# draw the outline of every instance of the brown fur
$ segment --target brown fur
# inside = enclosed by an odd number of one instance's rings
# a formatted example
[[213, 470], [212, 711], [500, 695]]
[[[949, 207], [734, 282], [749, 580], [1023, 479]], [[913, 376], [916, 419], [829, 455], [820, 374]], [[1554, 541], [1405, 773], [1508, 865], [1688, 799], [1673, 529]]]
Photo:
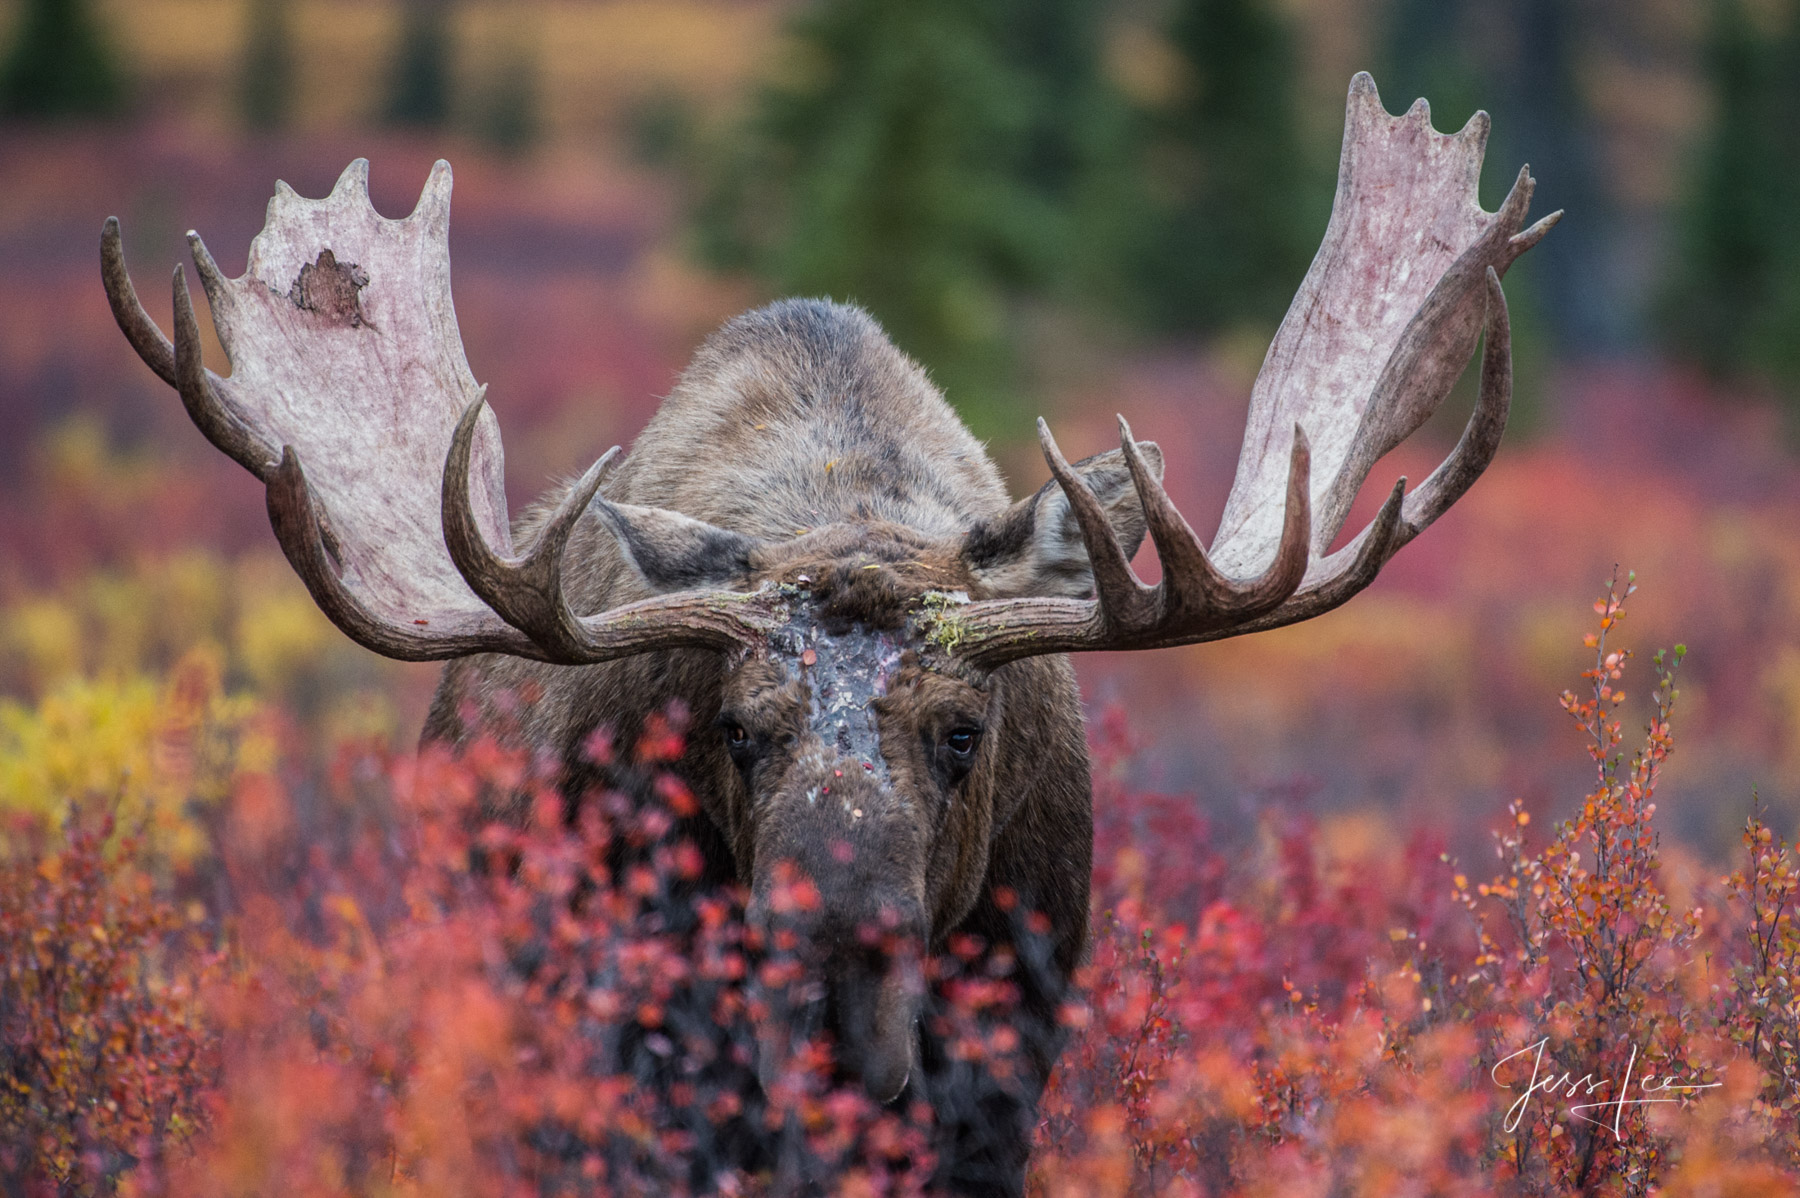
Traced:
[[[927, 1066], [935, 1049], [913, 1042], [917, 1003], [905, 999], [897, 974], [851, 967], [855, 927], [882, 918], [936, 950], [956, 931], [976, 932], [997, 951], [1042, 963], [1021, 977], [1032, 1060], [997, 1133], [949, 1112], [955, 1097], [933, 1092], [946, 1138], [944, 1180], [951, 1188], [1019, 1192], [1032, 1109], [1057, 1050], [1055, 1009], [1086, 946], [1092, 823], [1089, 772], [1076, 683], [1065, 657], [1026, 659], [984, 676], [933, 672], [908, 650], [872, 694], [881, 761], [861, 762], [824, 736], [809, 708], [813, 675], [774, 647], [734, 663], [700, 651], [648, 654], [598, 666], [558, 667], [491, 655], [450, 664], [425, 727], [427, 739], [461, 740], [472, 725], [494, 726], [508, 693], [543, 697], [511, 718], [515, 734], [579, 768], [579, 745], [600, 725], [627, 735], [650, 713], [678, 700], [692, 713], [692, 736], [678, 765], [710, 824], [711, 872], [751, 887], [750, 920], [763, 922], [777, 862], [793, 864], [819, 887], [824, 902], [805, 928], [827, 980], [867, 983], [866, 1044], [844, 1046], [877, 1097]], [[787, 584], [803, 589], [826, 650], [880, 633], [905, 640], [909, 616], [930, 591], [961, 591], [980, 599], [1040, 586], [1085, 589], [1085, 555], [1056, 488], [1011, 505], [995, 466], [922, 373], [862, 311], [819, 301], [786, 301], [735, 319], [710, 338], [601, 494], [625, 513], [627, 553], [601, 519], [583, 519], [570, 546], [565, 584], [577, 612], [601, 611], [673, 587]], [[1143, 536], [1143, 521], [1116, 452], [1081, 464], [1129, 549]], [[1050, 920], [1046, 944], [1022, 945], [1016, 916], [994, 901], [1000, 887]], [[971, 761], [960, 766], [945, 738], [957, 728], [981, 730]], [[720, 718], [754, 740], [752, 765], [733, 758]], [[678, 512], [713, 529], [675, 525], [640, 508]], [[557, 494], [521, 522], [525, 541]]]

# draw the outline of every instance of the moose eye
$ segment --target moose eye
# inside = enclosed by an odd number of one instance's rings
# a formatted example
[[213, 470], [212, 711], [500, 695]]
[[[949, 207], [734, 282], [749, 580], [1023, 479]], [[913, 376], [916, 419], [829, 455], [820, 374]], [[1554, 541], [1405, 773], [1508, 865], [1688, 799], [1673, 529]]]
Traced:
[[959, 758], [966, 758], [972, 755], [980, 736], [978, 728], [960, 727], [952, 730], [945, 738], [945, 745], [953, 755]]
[[760, 759], [766, 747], [765, 741], [749, 732], [741, 722], [728, 716], [721, 716], [715, 724], [722, 736], [727, 753], [735, 766], [747, 776]]

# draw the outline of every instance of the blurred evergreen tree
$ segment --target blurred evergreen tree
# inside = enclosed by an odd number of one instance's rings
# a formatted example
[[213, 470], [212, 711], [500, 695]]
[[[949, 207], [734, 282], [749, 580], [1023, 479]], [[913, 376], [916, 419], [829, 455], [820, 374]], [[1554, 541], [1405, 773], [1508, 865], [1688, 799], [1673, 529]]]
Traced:
[[1144, 113], [1145, 169], [1152, 214], [1136, 267], [1146, 316], [1155, 327], [1173, 331], [1215, 331], [1243, 321], [1274, 327], [1307, 267], [1329, 211], [1328, 192], [1320, 189], [1303, 143], [1295, 110], [1296, 72], [1291, 33], [1267, 0], [1177, 0], [1166, 34], [1182, 71], [1165, 103]]
[[16, 37], [0, 68], [0, 113], [11, 116], [46, 118], [116, 114], [123, 108], [126, 97], [122, 75], [85, 0], [26, 0], [18, 19]]
[[1716, 373], [1755, 372], [1800, 389], [1800, 229], [1794, 216], [1800, 211], [1800, 30], [1800, 13], [1790, 11], [1780, 28], [1759, 29], [1743, 0], [1722, 0], [1717, 4], [1707, 46], [1706, 73], [1715, 95], [1714, 117], [1703, 141], [1684, 217], [1680, 246], [1663, 302], [1663, 328], [1678, 351]]
[[831, 0], [806, 7], [793, 21], [786, 77], [763, 93], [756, 117], [719, 156], [697, 221], [704, 253], [716, 265], [755, 270], [782, 292], [830, 295], [869, 307], [904, 349], [926, 363], [954, 401], [981, 426], [1010, 398], [1016, 366], [1010, 338], [1020, 297], [1067, 285], [1079, 253], [1084, 163], [1102, 125], [1086, 115], [1100, 88], [1095, 0]]
[[240, 85], [240, 96], [245, 122], [252, 130], [266, 131], [286, 127], [291, 115], [295, 77], [291, 22], [291, 0], [249, 0], [248, 36]]
[[659, 87], [638, 98], [625, 113], [624, 130], [627, 145], [634, 160], [649, 166], [685, 170], [694, 164], [689, 160], [702, 151], [703, 135], [692, 101], [679, 91]]
[[490, 147], [507, 154], [523, 153], [537, 141], [539, 134], [539, 79], [537, 58], [523, 34], [519, 32], [489, 53], [493, 65], [476, 123], [475, 133]]
[[1102, 16], [1108, 7], [1094, 0], [996, 0], [992, 18], [1002, 58], [1016, 69], [1027, 91], [1027, 123], [1019, 150], [1018, 171], [1022, 183], [1048, 199], [1059, 213], [1046, 249], [1049, 267], [1043, 280], [1047, 288], [1091, 303], [1116, 304], [1127, 281], [1121, 275], [1119, 259], [1141, 228], [1142, 189], [1131, 131], [1132, 113], [1115, 87], [1106, 79], [1100, 56], [1109, 34]]
[[452, 67], [451, 0], [405, 0], [401, 28], [391, 71], [391, 87], [383, 115], [389, 124], [437, 129], [447, 124], [451, 115]]

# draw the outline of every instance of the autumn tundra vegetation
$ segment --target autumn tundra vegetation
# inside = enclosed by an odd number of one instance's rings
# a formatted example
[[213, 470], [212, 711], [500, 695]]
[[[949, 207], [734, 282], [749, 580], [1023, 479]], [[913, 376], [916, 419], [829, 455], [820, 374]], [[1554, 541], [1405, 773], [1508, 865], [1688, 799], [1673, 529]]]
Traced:
[[[752, 971], [777, 967], [745, 939], [741, 889], [694, 895], [701, 853], [670, 833], [696, 800], [671, 770], [689, 731], [675, 712], [624, 744], [596, 735], [586, 751], [633, 791], [598, 789], [572, 822], [552, 763], [486, 738], [399, 755], [349, 738], [314, 768], [283, 759], [281, 714], [223, 690], [218, 653], [196, 647], [167, 674], [66, 686], [31, 710], [9, 710], [7, 849], [0, 881], [6, 1084], [0, 1103], [6, 1184], [16, 1193], [521, 1193], [758, 1192], [772, 1179], [696, 1171], [745, 1099], [706, 1068], [715, 1027], [746, 1029]], [[1786, 1194], [1798, 1177], [1795, 853], [1753, 812], [1729, 876], [1695, 877], [1660, 861], [1655, 789], [1673, 741], [1681, 647], [1636, 665], [1623, 628], [1630, 582], [1600, 595], [1586, 647], [1570, 644], [1569, 755], [1591, 757], [1591, 791], [1560, 825], [1512, 803], [1484, 861], [1452, 859], [1429, 832], [1365, 860], [1327, 862], [1316, 822], [1295, 809], [1264, 812], [1249, 865], [1222, 851], [1191, 801], [1123, 786], [1121, 719], [1096, 727], [1095, 947], [1060, 1015], [1071, 1037], [1041, 1105], [1030, 1193]], [[822, 1046], [772, 1086], [760, 1116], [793, 1132], [787, 1147], [837, 1194], [926, 1192], [933, 1167], [929, 1108], [877, 1106], [860, 1086], [831, 1086]], [[948, 1052], [1004, 1074], [1025, 1050], [1008, 1016], [1019, 997], [1018, 966], [956, 936], [925, 964]], [[635, 1070], [597, 1071], [627, 1020], [644, 1029], [636, 1060], [677, 1067], [690, 1081], [646, 1089]], [[1653, 715], [1641, 739], [1621, 726], [1627, 687], [1647, 690]], [[658, 916], [675, 894], [695, 918], [678, 936]], [[495, 819], [492, 795], [524, 796], [526, 818]], [[778, 901], [803, 910], [819, 896], [798, 877]]]
[[[9, 1193], [900, 1193], [974, 1189], [945, 1126], [980, 1128], [984, 1099], [1045, 1083], [1045, 1042], [1062, 1047], [1029, 1127], [1029, 1194], [1789, 1193], [1798, 1181], [1794, 855], [1746, 785], [1734, 798], [1743, 838], [1727, 864], [1663, 840], [1674, 721], [1700, 699], [1701, 728], [1753, 707], [1745, 728], [1786, 727], [1792, 663], [1756, 631], [1784, 629], [1799, 559], [1775, 494], [1706, 510], [1679, 501], [1707, 464], [1654, 456], [1601, 421], [1582, 439], [1500, 460], [1444, 525], [1394, 560], [1396, 584], [1242, 656], [1208, 656], [1219, 691], [1303, 737], [1310, 708], [1284, 694], [1346, 689], [1412, 727], [1451, 729], [1403, 710], [1478, 692], [1517, 730], [1520, 707], [1556, 707], [1554, 687], [1521, 696], [1517, 669], [1470, 632], [1575, 557], [1572, 526], [1668, 557], [1704, 527], [1706, 561], [1733, 564], [1765, 600], [1745, 627], [1703, 633], [1719, 656], [1633, 648], [1625, 613], [1674, 590], [1684, 618], [1720, 615], [1687, 574], [1637, 599], [1628, 571], [1600, 585], [1584, 645], [1567, 615], [1543, 615], [1529, 654], [1574, 676], [1555, 757], [1588, 767], [1585, 785], [1545, 787], [1580, 772], [1487, 766], [1526, 796], [1438, 818], [1494, 825], [1490, 838], [1435, 825], [1358, 824], [1309, 801], [1304, 780], [1234, 811], [1148, 782], [1131, 728], [1171, 716], [1130, 702], [1088, 721], [1094, 848], [1077, 909], [1090, 949], [1046, 1009], [1043, 945], [1066, 919], [1039, 890], [981, 878], [982, 925], [934, 929], [922, 954], [903, 920], [855, 928], [862, 961], [906, 961], [927, 1057], [908, 1064], [943, 1083], [890, 1097], [879, 1062], [845, 1060], [846, 1023], [804, 1024], [821, 972], [806, 943], [842, 894], [824, 863], [870, 846], [849, 836], [738, 878], [722, 871], [703, 756], [734, 744], [733, 722], [691, 695], [664, 695], [542, 751], [558, 698], [531, 666], [444, 689], [422, 747], [382, 703], [343, 699], [370, 675], [275, 560], [168, 550], [169, 529], [216, 519], [204, 474], [117, 455], [76, 424], [34, 458], [38, 490], [0, 535], [44, 566], [40, 577], [4, 580], [6, 703], [0, 714], [0, 1175]], [[211, 436], [277, 489], [276, 528], [321, 605], [351, 634], [382, 649], [428, 644], [437, 616], [359, 623], [355, 593], [358, 520], [329, 518], [333, 482], [306, 453], [258, 456], [258, 426], [209, 415], [198, 331], [177, 292], [172, 348], [137, 330]], [[355, 261], [313, 255], [280, 302], [343, 325], [394, 331]], [[1060, 607], [990, 608], [970, 623], [944, 593], [924, 606], [926, 644], [972, 657]], [[490, 418], [474, 404], [458, 435], [477, 537], [507, 545]], [[1354, 491], [1324, 501], [1320, 565], [1340, 526], [1376, 521], [1342, 562], [1384, 557], [1419, 511]], [[1099, 553], [1099, 606], [1077, 609], [1095, 646], [1148, 647], [1194, 630], [1130, 626], [1128, 578]], [[1112, 460], [1117, 493], [1157, 502], [1162, 459], [1186, 511], [1177, 425], [1159, 455], [1127, 438]], [[527, 640], [479, 627], [482, 646], [553, 658], [583, 652], [505, 598], [493, 605]], [[1459, 368], [1485, 316], [1490, 383], [1505, 330], [1497, 283], [1474, 271]], [[668, 521], [614, 492], [609, 528], [645, 534], [631, 565], [653, 575]], [[1046, 435], [1054, 481], [1025, 504], [1106, 493], [1102, 463], [1065, 464]], [[1420, 732], [1407, 747], [1422, 759], [1483, 758], [1482, 745]], [[1275, 523], [1313, 493], [1283, 443]], [[1118, 512], [1064, 531], [1078, 555], [1110, 542]], [[1404, 445], [1387, 461], [1424, 480], [1442, 455]], [[786, 1043], [770, 1053], [771, 1009], [786, 1003]], [[1313, 446], [1314, 482], [1331, 483], [1333, 451]], [[1477, 402], [1474, 436], [1498, 398], [1491, 384]], [[1182, 545], [1153, 514], [1156, 548]]]

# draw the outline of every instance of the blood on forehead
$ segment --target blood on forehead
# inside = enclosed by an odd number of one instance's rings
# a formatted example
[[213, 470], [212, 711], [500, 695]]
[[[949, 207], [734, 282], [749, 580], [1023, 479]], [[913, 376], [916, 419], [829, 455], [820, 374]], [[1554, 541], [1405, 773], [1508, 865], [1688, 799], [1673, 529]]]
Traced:
[[874, 701], [886, 694], [906, 648], [903, 631], [871, 629], [857, 623], [846, 630], [826, 631], [810, 604], [798, 604], [788, 624], [771, 635], [767, 646], [771, 657], [784, 663], [792, 676], [802, 679], [807, 686], [809, 730], [829, 752], [884, 783], [889, 781], [888, 767], [881, 751]]

